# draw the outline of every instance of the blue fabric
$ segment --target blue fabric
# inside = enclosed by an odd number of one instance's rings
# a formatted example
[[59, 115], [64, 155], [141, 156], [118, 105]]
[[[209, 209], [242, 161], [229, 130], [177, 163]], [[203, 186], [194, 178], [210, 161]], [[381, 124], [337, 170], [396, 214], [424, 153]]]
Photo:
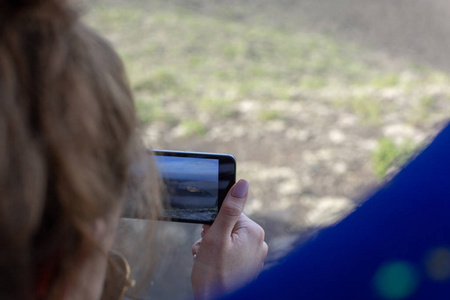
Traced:
[[428, 299], [450, 299], [450, 125], [448, 125], [429, 146], [393, 179], [371, 197], [353, 213], [336, 225], [320, 232], [316, 237], [297, 249], [281, 264], [265, 272], [254, 282], [224, 299]]

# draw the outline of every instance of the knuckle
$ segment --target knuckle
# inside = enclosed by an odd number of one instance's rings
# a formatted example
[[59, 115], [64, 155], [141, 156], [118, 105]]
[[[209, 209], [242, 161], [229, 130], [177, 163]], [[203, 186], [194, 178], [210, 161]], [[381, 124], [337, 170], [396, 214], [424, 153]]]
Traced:
[[257, 236], [259, 240], [263, 243], [264, 243], [265, 237], [265, 233], [264, 229], [260, 226], [258, 224], [258, 231]]
[[261, 247], [263, 247], [262, 252], [263, 250], [263, 260], [266, 258], [269, 250], [268, 244], [265, 242], [263, 242], [263, 246]]
[[249, 229], [251, 234], [260, 244], [264, 243], [265, 236], [265, 232], [263, 228], [259, 225], [255, 223], [253, 224], [255, 225], [250, 228]]

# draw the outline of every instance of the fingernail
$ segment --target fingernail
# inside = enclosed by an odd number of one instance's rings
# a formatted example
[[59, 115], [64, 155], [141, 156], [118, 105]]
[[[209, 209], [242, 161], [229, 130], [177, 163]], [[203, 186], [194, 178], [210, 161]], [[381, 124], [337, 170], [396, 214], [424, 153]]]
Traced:
[[242, 179], [237, 182], [232, 191], [232, 196], [238, 198], [244, 198], [248, 191], [249, 185], [249, 183], [245, 180]]

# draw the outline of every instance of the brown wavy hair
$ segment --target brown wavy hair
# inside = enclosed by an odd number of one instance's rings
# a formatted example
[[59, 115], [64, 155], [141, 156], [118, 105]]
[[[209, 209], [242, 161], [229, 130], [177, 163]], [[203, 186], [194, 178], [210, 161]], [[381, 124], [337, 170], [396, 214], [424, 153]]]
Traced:
[[[36, 299], [37, 282], [45, 269], [53, 268], [48, 279], [50, 288], [42, 298], [53, 299], [60, 295], [63, 283], [73, 275], [76, 265], [82, 263], [85, 254], [97, 246], [92, 233], [92, 224], [99, 219], [106, 219], [115, 208], [122, 207], [130, 186], [136, 187], [136, 180], [131, 183], [130, 166], [133, 161], [144, 161], [146, 156], [136, 130], [136, 117], [132, 96], [121, 61], [109, 44], [79, 21], [77, 12], [62, 0], [0, 0], [0, 283], [0, 299]], [[155, 176], [149, 173], [150, 180], [141, 174], [138, 181], [148, 183], [139, 192], [140, 206], [146, 208], [140, 217], [153, 218], [159, 206], [157, 183], [149, 183]]]

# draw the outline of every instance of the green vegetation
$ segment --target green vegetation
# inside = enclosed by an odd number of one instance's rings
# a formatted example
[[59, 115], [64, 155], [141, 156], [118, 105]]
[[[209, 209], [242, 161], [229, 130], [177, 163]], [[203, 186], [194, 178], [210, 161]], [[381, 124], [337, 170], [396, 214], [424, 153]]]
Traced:
[[336, 99], [335, 103], [337, 107], [341, 107], [351, 112], [359, 117], [361, 123], [371, 125], [380, 125], [382, 121], [382, 103], [376, 99], [368, 97], [351, 97], [344, 99]]
[[180, 125], [182, 134], [181, 135], [186, 138], [188, 137], [199, 136], [203, 136], [205, 135], [207, 131], [206, 126], [202, 123], [196, 120], [183, 120]]
[[[265, 26], [259, 23], [251, 24], [239, 22], [235, 12], [225, 13], [223, 18], [216, 18], [186, 10], [177, 9], [160, 3], [158, 9], [145, 10], [145, 4], [134, 5], [130, 3], [117, 3], [113, 5], [96, 4], [85, 19], [105, 34], [115, 45], [125, 62], [133, 89], [145, 98], [154, 98], [151, 108], [146, 104], [137, 105], [139, 110], [151, 109], [151, 112], [138, 112], [144, 123], [153, 118], [164, 120], [154, 108], [169, 102], [188, 103], [191, 109], [187, 112], [173, 114], [171, 122], [175, 119], [180, 122], [187, 117], [194, 118], [198, 112], [206, 109], [220, 119], [234, 117], [233, 105], [242, 99], [261, 101], [283, 100], [290, 101], [300, 101], [293, 91], [316, 93], [330, 88], [343, 92], [345, 101], [342, 106], [351, 110], [367, 123], [374, 125], [381, 123], [382, 117], [380, 99], [370, 94], [357, 96], [350, 94], [354, 90], [380, 90], [387, 88], [409, 88], [412, 96], [425, 85], [434, 82], [448, 82], [448, 78], [421, 67], [407, 71], [416, 73], [407, 81], [401, 72], [386, 71], [381, 67], [375, 68], [364, 59], [366, 51], [348, 42], [344, 43], [324, 35]], [[264, 121], [276, 116], [262, 113]], [[206, 101], [201, 99], [215, 99]]]
[[180, 89], [180, 84], [176, 76], [177, 75], [172, 73], [165, 70], [159, 70], [146, 78], [145, 78], [140, 82], [135, 84], [133, 87], [135, 91], [147, 91], [155, 94], [162, 93], [166, 91], [172, 91]]
[[154, 120], [160, 115], [158, 112], [159, 107], [153, 103], [152, 102], [140, 99], [136, 99], [135, 103], [139, 119], [145, 124], [147, 124]]
[[[398, 111], [403, 121], [414, 125], [444, 117], [446, 112], [435, 109], [436, 97], [428, 87], [450, 86], [450, 78], [445, 74], [425, 67], [405, 64], [388, 64], [371, 56], [369, 51], [347, 41], [341, 41], [323, 34], [302, 31], [302, 27], [292, 28], [262, 21], [242, 21], [246, 14], [252, 14], [243, 8], [224, 7], [219, 17], [197, 11], [181, 4], [177, 7], [161, 0], [149, 1], [117, 1], [112, 5], [96, 3], [84, 18], [109, 38], [124, 60], [133, 90], [140, 98], [153, 100], [137, 100], [138, 114], [144, 124], [159, 121], [173, 127], [187, 119], [195, 119], [199, 113], [206, 112], [217, 121], [237, 116], [236, 104], [243, 100], [248, 100], [267, 103], [271, 101], [329, 101], [336, 104], [336, 108], [346, 110], [358, 116], [360, 123], [365, 126], [380, 127], [385, 124], [385, 115], [391, 111]], [[282, 112], [264, 111], [258, 114], [258, 120], [265, 121], [281, 118]], [[171, 108], [179, 105], [190, 109], [171, 109], [170, 115], [166, 111], [169, 103]], [[399, 97], [406, 99], [401, 102], [397, 101]]]
[[395, 144], [393, 140], [385, 137], [378, 140], [378, 144], [376, 150], [372, 154], [373, 165], [374, 171], [378, 178], [383, 179], [388, 173], [391, 168], [395, 168], [400, 167], [413, 155], [417, 148], [412, 141], [408, 140], [399, 145]]
[[199, 100], [198, 106], [200, 110], [205, 111], [212, 115], [214, 117], [225, 118], [229, 118], [235, 116], [237, 112], [233, 108], [236, 101], [232, 98], [209, 98], [205, 97], [205, 98]]
[[317, 90], [323, 88], [327, 86], [327, 83], [325, 79], [321, 77], [317, 76], [313, 76], [311, 77], [305, 76], [305, 77], [301, 79], [300, 86], [301, 89], [304, 90]]
[[170, 127], [173, 127], [177, 125], [179, 121], [178, 119], [168, 112], [160, 105], [159, 101], [153, 101], [148, 99], [138, 98], [135, 101], [137, 113], [139, 120], [144, 124], [149, 124], [152, 122], [162, 122], [166, 124]]
[[284, 116], [282, 112], [278, 110], [273, 110], [270, 109], [266, 110], [261, 110], [258, 115], [259, 119], [264, 122], [275, 120], [285, 119], [284, 118]]
[[435, 116], [435, 110], [436, 98], [432, 96], [428, 95], [427, 95], [418, 99], [412, 113], [410, 117], [410, 122], [413, 124], [419, 124], [425, 120], [429, 120], [434, 114]]
[[381, 88], [385, 88], [394, 87], [400, 85], [401, 81], [400, 77], [396, 74], [384, 74], [380, 76], [375, 78], [374, 79], [372, 83], [374, 87]]

